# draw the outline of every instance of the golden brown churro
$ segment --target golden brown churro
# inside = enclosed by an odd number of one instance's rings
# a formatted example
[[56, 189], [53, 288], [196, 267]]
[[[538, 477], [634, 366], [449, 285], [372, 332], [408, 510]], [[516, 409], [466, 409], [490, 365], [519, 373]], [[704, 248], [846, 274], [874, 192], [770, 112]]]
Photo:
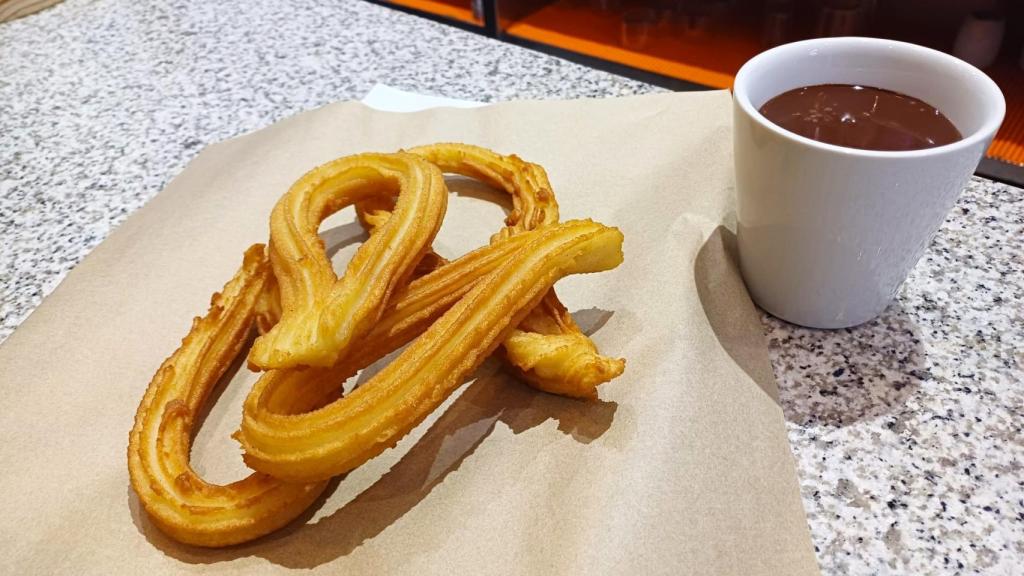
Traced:
[[[507, 360], [517, 369], [524, 380], [540, 390], [561, 395], [592, 399], [597, 397], [596, 387], [620, 375], [625, 367], [625, 361], [601, 355], [592, 341], [584, 335], [552, 289], [503, 343]], [[514, 206], [506, 221], [506, 226], [492, 237], [492, 241], [559, 221], [558, 205], [546, 172], [541, 166], [525, 161], [514, 155], [502, 155], [481, 147], [466, 144], [444, 143], [411, 148], [407, 152], [421, 156], [439, 167], [442, 171], [476, 179], [510, 195]], [[387, 219], [387, 204], [379, 201], [360, 205], [360, 220], [371, 229]]]
[[[302, 177], [274, 207], [271, 218], [270, 258], [279, 287], [282, 311], [279, 323], [255, 342], [249, 356], [250, 364], [264, 369], [303, 366], [332, 366], [352, 339], [366, 332], [379, 317], [392, 291], [406, 281], [436, 235], [446, 208], [447, 189], [438, 168], [416, 156], [407, 154], [362, 154], [336, 160], [316, 168]], [[356, 251], [341, 280], [335, 275], [317, 232], [320, 224], [327, 216], [351, 204], [380, 195], [396, 194], [395, 210], [370, 239]]]
[[[623, 361], [602, 357], [554, 295], [551, 285], [563, 275], [611, 269], [621, 261], [621, 232], [587, 220], [558, 224], [558, 208], [542, 167], [473, 146], [444, 144], [393, 154], [364, 154], [335, 160], [304, 175], [274, 207], [268, 252], [259, 244], [247, 250], [241, 269], [212, 300], [207, 316], [195, 320], [189, 334], [155, 374], [141, 402], [129, 440], [128, 459], [131, 484], [156, 525], [178, 541], [205, 546], [221, 546], [247, 541], [279, 528], [303, 512], [323, 490], [327, 478], [350, 470], [393, 445], [432, 411], [501, 343], [509, 359], [536, 388], [573, 396], [594, 397], [596, 385], [622, 373]], [[245, 461], [258, 472], [225, 486], [204, 482], [188, 465], [196, 419], [213, 387], [240, 353], [254, 325], [261, 334], [249, 352], [250, 365], [266, 370], [248, 395], [237, 438], [246, 450]], [[513, 211], [489, 244], [449, 263], [429, 250], [446, 208], [447, 194], [441, 170], [478, 178], [513, 195]], [[316, 232], [323, 218], [352, 203], [371, 234], [338, 280]], [[338, 399], [346, 378], [413, 340], [398, 359], [345, 398]]]
[[325, 483], [285, 484], [265, 474], [255, 473], [242, 480], [226, 486], [212, 485], [200, 479], [188, 464], [196, 417], [211, 390], [239, 353], [253, 324], [255, 304], [271, 272], [262, 245], [255, 245], [247, 251], [241, 268], [220, 293], [214, 294], [206, 317], [195, 319], [192, 329], [177, 351], [163, 363], [154, 376], [139, 407], [129, 441], [128, 458], [131, 484], [149, 515], [160, 529], [180, 542], [208, 546], [224, 546], [249, 540], [281, 527], [305, 510], [322, 491]]
[[241, 432], [236, 436], [246, 450], [246, 464], [287, 481], [308, 481], [322, 479], [349, 471], [394, 444], [447, 397], [461, 381], [483, 361], [527, 312], [540, 300], [556, 279], [568, 274], [600, 271], [616, 267], [621, 261], [621, 232], [590, 221], [573, 221], [523, 234], [530, 242], [479, 283], [405, 350], [396, 360], [348, 396], [310, 413], [279, 416], [278, 422], [288, 424], [272, 427], [253, 425], [260, 411], [261, 386], [257, 385], [246, 401]]

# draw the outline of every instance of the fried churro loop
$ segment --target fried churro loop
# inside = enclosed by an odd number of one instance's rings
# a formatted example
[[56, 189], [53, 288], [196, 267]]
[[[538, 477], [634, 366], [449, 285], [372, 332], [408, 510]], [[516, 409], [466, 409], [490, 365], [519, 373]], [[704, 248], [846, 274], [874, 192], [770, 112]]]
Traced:
[[[228, 485], [213, 485], [201, 479], [188, 465], [194, 421], [210, 391], [238, 355], [253, 322], [265, 333], [280, 317], [272, 274], [261, 245], [248, 250], [242, 268], [220, 293], [214, 295], [207, 317], [197, 319], [181, 347], [158, 369], [139, 408], [128, 446], [130, 481], [151, 518], [165, 532], [181, 542], [213, 548], [247, 541], [277, 529], [302, 513], [323, 490], [325, 483], [289, 484], [260, 472]], [[343, 384], [352, 375], [410, 341], [486, 275], [526, 245], [528, 238], [524, 236], [469, 253], [436, 273], [400, 288], [387, 312], [345, 360], [332, 368], [270, 370], [262, 375], [251, 393], [260, 395], [269, 416], [263, 426], [276, 426], [275, 414], [300, 414], [324, 405], [338, 397]]]
[[[354, 338], [361, 336], [375, 323], [394, 289], [406, 281], [436, 235], [446, 208], [447, 189], [438, 168], [416, 156], [407, 154], [362, 154], [336, 160], [314, 169], [302, 177], [275, 206], [271, 215], [270, 258], [279, 287], [282, 313], [279, 323], [255, 341], [249, 356], [250, 365], [264, 369], [304, 366], [332, 366]], [[359, 248], [340, 279], [335, 274], [318, 235], [319, 224], [329, 215], [349, 205], [378, 196], [396, 195], [395, 209], [372, 237]]]
[[[611, 269], [621, 261], [621, 232], [590, 221], [557, 222], [558, 210], [542, 167], [474, 147], [442, 145], [399, 154], [366, 154], [335, 160], [304, 175], [274, 207], [269, 249], [256, 245], [247, 251], [241, 269], [212, 300], [207, 316], [196, 319], [190, 332], [154, 376], [139, 407], [129, 440], [128, 459], [131, 484], [156, 525], [178, 541], [204, 546], [223, 546], [247, 541], [275, 530], [301, 514], [323, 491], [326, 479], [354, 468], [394, 444], [432, 411], [503, 341], [509, 356], [530, 361], [523, 374], [538, 387], [574, 396], [593, 396], [595, 385], [622, 372], [595, 370], [596, 348], [577, 328], [549, 288], [562, 275]], [[238, 439], [246, 450], [245, 461], [258, 472], [225, 486], [205, 482], [188, 465], [196, 419], [213, 387], [240, 353], [254, 325], [261, 334], [249, 352], [250, 365], [266, 369], [247, 397]], [[512, 194], [514, 210], [487, 247], [474, 250], [450, 263], [429, 251], [447, 204], [444, 181], [432, 158], [445, 170], [475, 177]], [[356, 253], [340, 281], [334, 273], [316, 231], [322, 219], [352, 203], [372, 236]], [[345, 379], [416, 338], [397, 360], [347, 397], [338, 400]]]
[[[561, 395], [591, 399], [597, 396], [596, 387], [622, 374], [626, 361], [601, 355], [596, 346], [580, 329], [552, 288], [503, 343], [506, 358], [518, 371], [521, 377], [537, 389]], [[559, 218], [559, 209], [546, 172], [541, 166], [525, 161], [514, 155], [502, 155], [484, 148], [466, 144], [443, 143], [411, 148], [407, 152], [421, 156], [445, 172], [476, 179], [510, 195], [513, 205], [504, 227], [492, 237], [493, 241], [557, 222]], [[388, 199], [377, 197], [371, 202], [357, 206], [360, 219], [371, 231], [388, 219]], [[433, 254], [432, 266], [442, 265], [444, 260]]]
[[556, 280], [568, 274], [602, 271], [616, 267], [621, 261], [621, 232], [590, 221], [572, 221], [525, 233], [529, 243], [476, 285], [386, 368], [346, 397], [309, 413], [281, 416], [289, 425], [269, 428], [252, 425], [260, 408], [261, 385], [257, 383], [245, 404], [242, 427], [236, 438], [243, 444], [247, 465], [287, 481], [304, 482], [325, 479], [351, 470], [395, 444], [434, 409], [497, 347], [505, 336], [542, 297]]
[[191, 330], [177, 351], [163, 363], [154, 376], [139, 407], [129, 441], [128, 458], [131, 484], [154, 523], [170, 536], [182, 542], [205, 546], [223, 546], [246, 541], [275, 530], [302, 513], [324, 489], [325, 483], [287, 484], [265, 474], [256, 473], [226, 486], [213, 485], [202, 480], [188, 464], [196, 417], [212, 389], [238, 355], [254, 322], [256, 303], [270, 275], [270, 268], [261, 245], [255, 245], [246, 252], [242, 267], [220, 292], [213, 296], [210, 309], [205, 317], [195, 319]]

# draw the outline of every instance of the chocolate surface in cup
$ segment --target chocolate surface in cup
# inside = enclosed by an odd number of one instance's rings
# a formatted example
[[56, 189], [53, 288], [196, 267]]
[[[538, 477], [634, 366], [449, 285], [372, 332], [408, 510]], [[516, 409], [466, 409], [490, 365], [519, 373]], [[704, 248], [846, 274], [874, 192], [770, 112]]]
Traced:
[[836, 84], [825, 84], [797, 88], [778, 95], [766, 102], [759, 110], [768, 120], [794, 133], [825, 143], [854, 148], [884, 151], [899, 151], [925, 149], [952, 143], [963, 138], [956, 127], [936, 108], [920, 100], [897, 92], [869, 86]]

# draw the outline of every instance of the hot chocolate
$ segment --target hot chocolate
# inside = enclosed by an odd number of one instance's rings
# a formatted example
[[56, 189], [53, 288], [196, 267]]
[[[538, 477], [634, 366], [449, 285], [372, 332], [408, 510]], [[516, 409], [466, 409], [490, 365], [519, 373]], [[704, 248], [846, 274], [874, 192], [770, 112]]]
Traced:
[[885, 151], [900, 151], [930, 148], [954, 142], [963, 138], [956, 127], [936, 108], [920, 100], [897, 92], [869, 86], [833, 84], [825, 84], [798, 88], [778, 95], [766, 102], [760, 109], [761, 114], [774, 123], [797, 134], [819, 141], [845, 147]]

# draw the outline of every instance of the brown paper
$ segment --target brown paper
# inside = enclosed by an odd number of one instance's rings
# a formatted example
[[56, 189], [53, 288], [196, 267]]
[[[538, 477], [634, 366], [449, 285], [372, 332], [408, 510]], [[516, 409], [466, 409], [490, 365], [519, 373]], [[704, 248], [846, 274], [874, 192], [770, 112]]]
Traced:
[[[815, 574], [817, 570], [759, 320], [738, 276], [729, 224], [733, 215], [729, 95], [717, 92], [582, 101], [505, 103], [475, 110], [442, 109], [412, 114], [379, 113], [356, 103], [330, 105], [207, 149], [161, 193], [94, 251], [0, 349], [0, 390], [3, 394], [0, 547], [8, 571], [19, 574], [341, 573], [618, 574]], [[626, 375], [600, 388], [601, 401], [586, 403], [539, 393], [505, 376], [494, 360], [400, 444], [338, 482], [333, 492], [299, 523], [251, 544], [217, 551], [178, 545], [153, 528], [128, 485], [125, 452], [134, 412], [150, 376], [237, 267], [246, 245], [265, 240], [268, 214], [274, 201], [305, 171], [329, 159], [360, 151], [387, 151], [435, 141], [463, 141], [517, 154], [547, 167], [565, 219], [589, 217], [624, 230], [626, 263], [609, 273], [570, 277], [558, 284], [558, 293], [604, 352], [628, 358]], [[245, 474], [238, 446], [228, 437], [240, 421], [240, 402], [255, 377], [242, 370], [226, 388], [197, 436], [193, 457], [198, 472], [223, 483]], [[455, 191], [436, 249], [450, 257], [482, 244], [500, 225], [502, 209], [482, 200], [496, 195], [462, 181], [451, 182]], [[349, 209], [323, 225], [328, 246], [346, 245], [361, 238]], [[334, 256], [342, 264], [352, 245]]]

